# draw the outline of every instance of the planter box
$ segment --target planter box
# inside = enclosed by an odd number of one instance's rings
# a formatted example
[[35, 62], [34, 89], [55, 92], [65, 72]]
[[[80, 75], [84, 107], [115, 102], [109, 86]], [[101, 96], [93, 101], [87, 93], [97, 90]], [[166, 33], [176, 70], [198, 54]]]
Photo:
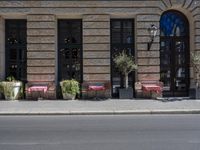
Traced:
[[15, 100], [19, 99], [21, 87], [22, 87], [22, 83], [20, 82], [9, 82], [6, 81], [2, 82], [2, 83], [4, 90], [4, 95], [6, 100]]
[[189, 95], [191, 99], [200, 99], [200, 88], [191, 88], [189, 92]]
[[120, 89], [119, 90], [119, 98], [122, 99], [132, 99], [133, 97], [133, 88], [122, 88]]
[[62, 93], [63, 97], [63, 99], [68, 100], [75, 100], [76, 95], [74, 95], [67, 93]]
[[4, 99], [3, 98], [3, 93], [0, 92], [0, 100]]

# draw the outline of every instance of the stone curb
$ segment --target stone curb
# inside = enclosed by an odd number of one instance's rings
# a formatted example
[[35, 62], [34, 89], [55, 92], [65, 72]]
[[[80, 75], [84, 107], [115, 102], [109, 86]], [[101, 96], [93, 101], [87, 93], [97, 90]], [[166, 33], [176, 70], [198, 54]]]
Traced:
[[7, 115], [133, 115], [156, 114], [200, 114], [200, 110], [198, 109], [182, 109], [184, 110], [178, 109], [180, 110], [143, 110], [125, 111], [76, 111], [58, 112], [0, 112], [0, 116]]

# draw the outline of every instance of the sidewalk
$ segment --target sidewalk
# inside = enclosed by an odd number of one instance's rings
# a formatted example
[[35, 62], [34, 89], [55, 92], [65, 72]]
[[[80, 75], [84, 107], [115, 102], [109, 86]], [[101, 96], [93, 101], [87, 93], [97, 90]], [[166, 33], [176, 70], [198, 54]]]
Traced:
[[60, 100], [48, 101], [50, 100], [30, 101], [0, 101], [0, 115], [83, 115], [118, 114], [200, 114], [200, 100], [177, 100], [169, 101], [171, 100], [166, 101], [152, 100], [127, 100], [111, 99], [101, 101], [83, 100], [67, 100], [69, 101]]

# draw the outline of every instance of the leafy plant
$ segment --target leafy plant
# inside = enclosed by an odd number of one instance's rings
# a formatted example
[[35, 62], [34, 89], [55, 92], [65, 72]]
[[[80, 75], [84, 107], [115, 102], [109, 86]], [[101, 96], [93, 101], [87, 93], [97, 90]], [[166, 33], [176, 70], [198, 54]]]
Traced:
[[3, 93], [3, 85], [1, 81], [0, 84], [0, 93]]
[[22, 83], [20, 82], [12, 82], [5, 81], [1, 82], [2, 84], [3, 89], [3, 93], [6, 99], [10, 100], [14, 100], [19, 98], [20, 94], [21, 86], [22, 88]]
[[11, 81], [9, 82], [13, 81], [16, 81], [15, 77], [13, 76], [8, 76], [6, 79], [6, 81]]
[[1, 90], [4, 95], [6, 99], [8, 99], [12, 100], [17, 99], [23, 96], [23, 83], [20, 81], [14, 80], [16, 79], [12, 76], [8, 76], [6, 79], [6, 81], [4, 81], [0, 82], [0, 92]]
[[73, 79], [71, 80], [64, 80], [60, 83], [62, 88], [62, 92], [65, 93], [66, 93], [70, 94], [75, 95], [80, 93], [79, 82]]
[[117, 69], [124, 75], [125, 81], [124, 86], [125, 84], [125, 88], [128, 88], [128, 74], [133, 71], [137, 69], [137, 65], [135, 63], [134, 57], [127, 54], [126, 54], [125, 50], [120, 53], [118, 54], [120, 55], [116, 55], [113, 60], [115, 64]]
[[191, 52], [191, 62], [195, 72], [196, 76], [195, 80], [196, 78], [196, 86], [198, 87], [199, 86], [199, 82], [200, 68], [200, 53], [196, 52]]

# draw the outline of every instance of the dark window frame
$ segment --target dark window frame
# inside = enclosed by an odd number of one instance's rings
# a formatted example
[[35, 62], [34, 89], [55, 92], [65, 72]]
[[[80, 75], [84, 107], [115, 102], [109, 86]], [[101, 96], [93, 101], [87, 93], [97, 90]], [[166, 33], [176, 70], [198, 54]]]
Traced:
[[[27, 20], [25, 19], [6, 19], [5, 22], [5, 56], [6, 54], [5, 61], [5, 71], [6, 77], [11, 76], [15, 76], [16, 79], [25, 82], [27, 82]], [[24, 30], [25, 30], [24, 35], [23, 34], [25, 41], [22, 42], [24, 43], [9, 43], [8, 39], [10, 35], [9, 35], [12, 29], [8, 27], [11, 25], [15, 24], [15, 28], [18, 29], [17, 32], [17, 40], [20, 40], [21, 36], [20, 38], [22, 32], [19, 31]], [[11, 49], [16, 49], [16, 55], [17, 53], [16, 59], [12, 60], [10, 57]], [[13, 72], [9, 69], [11, 64], [15, 65], [17, 66], [16, 75], [16, 76], [11, 73]], [[21, 48], [23, 50], [21, 54], [22, 54], [20, 57], [20, 52]], [[19, 70], [19, 66], [21, 66], [23, 69], [22, 68], [20, 72]], [[22, 57], [24, 58], [19, 58]]]
[[[123, 50], [125, 48], [130, 48], [132, 49], [131, 53], [134, 58], [135, 56], [135, 30], [134, 32], [135, 26], [135, 19], [131, 18], [129, 19], [111, 19], [110, 22], [110, 52], [111, 59], [110, 60], [111, 68], [110, 66], [111, 70], [111, 74], [110, 78], [111, 82], [111, 89], [112, 97], [118, 97], [119, 92], [118, 94], [117, 92], [117, 94], [113, 92], [113, 80], [114, 66], [113, 58], [112, 58], [114, 55], [113, 47], [115, 47], [115, 46]], [[123, 43], [123, 32], [124, 28], [123, 27], [123, 22], [126, 21], [130, 21], [132, 25], [132, 31], [131, 29], [132, 35], [132, 42], [130, 43]], [[120, 43], [113, 43], [112, 40], [113, 33], [112, 30], [112, 23], [115, 21], [119, 21], [120, 23], [120, 34], [121, 38], [120, 39]], [[131, 85], [134, 90], [135, 74], [135, 73], [133, 70], [133, 72], [129, 74], [129, 78], [131, 75], [132, 79], [132, 83]], [[120, 76], [120, 86], [122, 87], [123, 83], [123, 79], [122, 81], [123, 76], [121, 74]]]
[[[160, 36], [160, 58], [161, 60], [162, 56], [168, 55], [171, 56], [170, 59], [173, 62], [167, 66], [162, 66], [162, 63], [160, 63], [160, 74], [165, 70], [168, 68], [169, 68], [171, 72], [170, 73], [170, 91], [163, 91], [163, 95], [166, 96], [180, 96], [180, 95], [184, 96], [188, 96], [189, 94], [190, 76], [189, 66], [190, 66], [190, 55], [189, 36], [189, 24], [188, 20], [185, 15], [178, 11], [174, 10], [171, 10], [164, 12], [162, 15], [169, 12], [172, 13], [177, 13], [184, 21], [185, 25], [187, 25], [186, 29], [187, 31], [187, 35], [183, 36]], [[180, 92], [175, 89], [175, 82], [174, 80], [176, 76], [176, 70], [174, 70], [178, 67], [184, 67], [186, 70], [185, 77], [186, 81], [185, 81], [187, 89], [184, 91]], [[177, 53], [175, 50], [175, 42], [178, 41], [183, 41], [185, 44], [185, 50], [186, 50], [184, 54], [185, 58], [184, 57], [186, 64], [184, 65], [176, 65], [176, 60], [175, 55], [176, 57]], [[164, 42], [167, 41], [170, 43], [170, 47], [173, 49], [169, 52], [161, 52], [161, 42]], [[161, 79], [160, 79], [161, 81], [163, 80]], [[179, 53], [181, 54], [180, 51]], [[179, 79], [181, 79], [180, 77]]]
[[[80, 49], [80, 61], [79, 59], [80, 63], [80, 79], [79, 83], [82, 83], [83, 81], [83, 40], [82, 35], [83, 35], [82, 31], [83, 33], [82, 19], [58, 19], [57, 27], [58, 31], [58, 38], [57, 36], [58, 43], [57, 48], [58, 46], [58, 81], [61, 81], [62, 80], [60, 74], [61, 76], [61, 67], [60, 69], [59, 64], [61, 64], [60, 52], [59, 51], [62, 47], [67, 48], [71, 48], [69, 49], [77, 47], [81, 48]], [[67, 44], [65, 44], [61, 42], [60, 41], [61, 35], [59, 31], [60, 30], [59, 26], [61, 22], [65, 22], [65, 21], [70, 23], [72, 25], [71, 23], [75, 22], [79, 22], [80, 24], [80, 43], [76, 44], [71, 43]], [[70, 65], [72, 65], [72, 56], [70, 59]], [[71, 51], [70, 55], [72, 53]]]

